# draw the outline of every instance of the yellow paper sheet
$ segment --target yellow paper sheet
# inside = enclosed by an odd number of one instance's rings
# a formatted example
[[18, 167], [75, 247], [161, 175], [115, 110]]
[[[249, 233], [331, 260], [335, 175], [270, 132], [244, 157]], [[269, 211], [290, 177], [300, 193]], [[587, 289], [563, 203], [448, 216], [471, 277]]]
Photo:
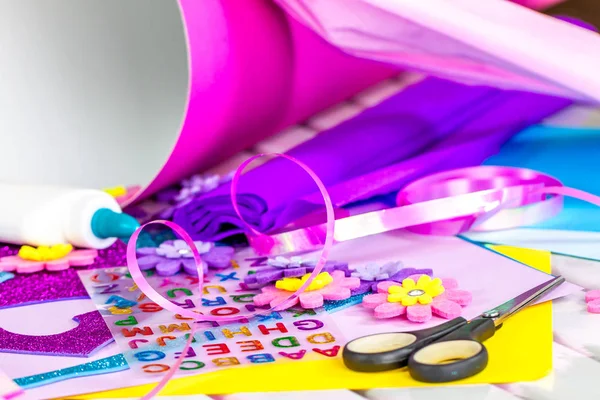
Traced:
[[[418, 382], [411, 379], [406, 369], [373, 374], [353, 372], [344, 367], [341, 357], [336, 359], [296, 363], [269, 364], [244, 368], [236, 368], [174, 380], [162, 391], [160, 395], [223, 394], [242, 392], [255, 392], [342, 389], [362, 389], [392, 387], [412, 387], [432, 385]], [[537, 380], [548, 374], [552, 367], [552, 311], [550, 303], [544, 303], [527, 309], [515, 315], [490, 339], [484, 343], [489, 352], [489, 365], [483, 372], [473, 377], [457, 382], [459, 384], [494, 383], [502, 383]], [[490, 248], [545, 272], [550, 273], [550, 252], [520, 249], [503, 246], [490, 246]], [[153, 384], [80, 396], [76, 399], [140, 397], [150, 391]]]

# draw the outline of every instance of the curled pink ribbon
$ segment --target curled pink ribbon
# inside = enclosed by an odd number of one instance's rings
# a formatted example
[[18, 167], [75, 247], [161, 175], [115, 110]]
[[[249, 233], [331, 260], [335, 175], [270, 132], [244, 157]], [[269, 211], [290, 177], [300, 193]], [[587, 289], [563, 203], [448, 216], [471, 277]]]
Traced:
[[[127, 258], [132, 278], [147, 297], [167, 310], [200, 321], [220, 321], [229, 322], [258, 315], [271, 313], [279, 306], [300, 295], [320, 272], [334, 243], [404, 228], [417, 233], [437, 235], [454, 235], [473, 230], [489, 230], [506, 229], [536, 223], [560, 213], [563, 203], [563, 196], [573, 197], [600, 206], [600, 197], [576, 189], [565, 187], [555, 178], [530, 169], [485, 166], [464, 168], [439, 173], [414, 181], [398, 193], [396, 207], [335, 220], [333, 206], [325, 186], [318, 177], [309, 167], [292, 157], [282, 154], [274, 154], [288, 159], [302, 167], [315, 181], [324, 199], [327, 219], [325, 223], [273, 235], [264, 235], [246, 223], [249, 231], [248, 238], [255, 251], [262, 255], [274, 255], [312, 251], [323, 248], [316, 267], [307, 282], [288, 298], [271, 309], [234, 317], [200, 315], [196, 312], [184, 309], [170, 302], [152, 289], [143, 276], [136, 260], [135, 243], [143, 226], [133, 235], [128, 245]], [[256, 159], [266, 155], [262, 154], [246, 160], [237, 170], [232, 181], [231, 198], [238, 217], [243, 220], [236, 202], [237, 184], [240, 174], [247, 165]], [[182, 228], [170, 221], [153, 221], [171, 227], [192, 249], [196, 263], [200, 266], [200, 256], [194, 246], [192, 240]], [[183, 359], [179, 359], [168, 373], [144, 399], [149, 399], [161, 390], [177, 370]], [[183, 353], [187, 352], [195, 331], [195, 323]], [[198, 268], [200, 294], [203, 280], [202, 268]]]
[[[199, 279], [198, 278], [199, 293], [203, 293], [203, 271], [201, 257], [191, 237], [179, 226], [173, 222], [162, 220], [148, 222], [136, 230], [129, 240], [127, 248], [127, 262], [131, 277], [141, 291], [151, 300], [165, 309], [177, 314], [199, 321], [209, 321], [232, 322], [260, 315], [268, 315], [280, 307], [293, 300], [302, 294], [320, 272], [325, 264], [330, 250], [333, 244], [333, 239], [335, 216], [332, 202], [325, 186], [316, 174], [306, 164], [288, 155], [275, 153], [270, 155], [285, 158], [295, 163], [305, 170], [315, 182], [323, 197], [325, 205], [327, 222], [323, 225], [324, 237], [321, 254], [314, 270], [307, 281], [295, 292], [286, 299], [267, 310], [258, 310], [250, 314], [231, 316], [220, 316], [204, 315], [192, 310], [183, 308], [171, 302], [156, 291], [146, 280], [137, 262], [136, 244], [142, 229], [151, 224], [161, 224], [170, 228], [183, 239], [192, 251]], [[238, 180], [245, 167], [256, 159], [268, 155], [261, 154], [252, 157], [242, 163], [233, 176], [231, 187], [231, 197], [234, 208], [238, 216], [245, 224], [255, 237], [263, 234], [245, 222], [238, 207], [236, 197]], [[150, 399], [160, 392], [177, 371], [185, 358], [180, 356], [161, 380], [142, 400]], [[182, 354], [187, 354], [198, 325], [194, 323]]]

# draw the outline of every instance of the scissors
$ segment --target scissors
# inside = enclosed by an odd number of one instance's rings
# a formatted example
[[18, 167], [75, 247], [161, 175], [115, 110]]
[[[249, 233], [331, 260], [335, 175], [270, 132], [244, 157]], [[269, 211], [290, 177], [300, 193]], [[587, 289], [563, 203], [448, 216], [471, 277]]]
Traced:
[[501, 305], [482, 314], [469, 321], [461, 317], [456, 318], [436, 327], [411, 332], [374, 334], [358, 338], [348, 342], [342, 353], [343, 361], [347, 368], [361, 372], [378, 372], [396, 369], [407, 366], [411, 376], [418, 381], [436, 383], [448, 382], [462, 379], [475, 375], [486, 368], [488, 361], [488, 352], [482, 342], [492, 337], [506, 319], [539, 299], [563, 283], [565, 279], [559, 276], [523, 293]]

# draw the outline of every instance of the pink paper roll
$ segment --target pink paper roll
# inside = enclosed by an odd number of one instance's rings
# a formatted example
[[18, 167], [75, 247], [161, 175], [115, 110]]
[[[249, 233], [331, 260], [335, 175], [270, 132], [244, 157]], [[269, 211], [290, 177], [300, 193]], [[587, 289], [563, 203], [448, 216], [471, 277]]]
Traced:
[[133, 200], [143, 198], [182, 178], [219, 162], [285, 127], [298, 122], [397, 72], [394, 68], [347, 55], [324, 41], [310, 30], [292, 19], [271, 1], [261, 0], [227, 1], [223, 0], [179, 0], [188, 44], [189, 90], [186, 110], [178, 140], [170, 156], [151, 183]]

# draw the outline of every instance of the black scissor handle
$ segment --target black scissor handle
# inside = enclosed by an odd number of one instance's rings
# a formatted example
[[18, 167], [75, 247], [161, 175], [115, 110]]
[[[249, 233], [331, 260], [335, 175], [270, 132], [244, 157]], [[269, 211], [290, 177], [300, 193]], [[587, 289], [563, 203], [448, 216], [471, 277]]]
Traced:
[[352, 370], [362, 372], [379, 372], [401, 368], [406, 366], [411, 353], [443, 337], [467, 324], [465, 318], [459, 317], [435, 327], [411, 332], [383, 333], [370, 335], [358, 338], [348, 342], [344, 348], [342, 355], [345, 366]]
[[477, 319], [458, 329], [440, 340], [423, 347], [412, 354], [408, 361], [409, 372], [413, 379], [424, 382], [437, 383], [449, 382], [466, 378], [474, 375], [484, 370], [488, 362], [488, 352], [481, 342], [494, 335], [495, 329], [494, 320], [486, 319]]

